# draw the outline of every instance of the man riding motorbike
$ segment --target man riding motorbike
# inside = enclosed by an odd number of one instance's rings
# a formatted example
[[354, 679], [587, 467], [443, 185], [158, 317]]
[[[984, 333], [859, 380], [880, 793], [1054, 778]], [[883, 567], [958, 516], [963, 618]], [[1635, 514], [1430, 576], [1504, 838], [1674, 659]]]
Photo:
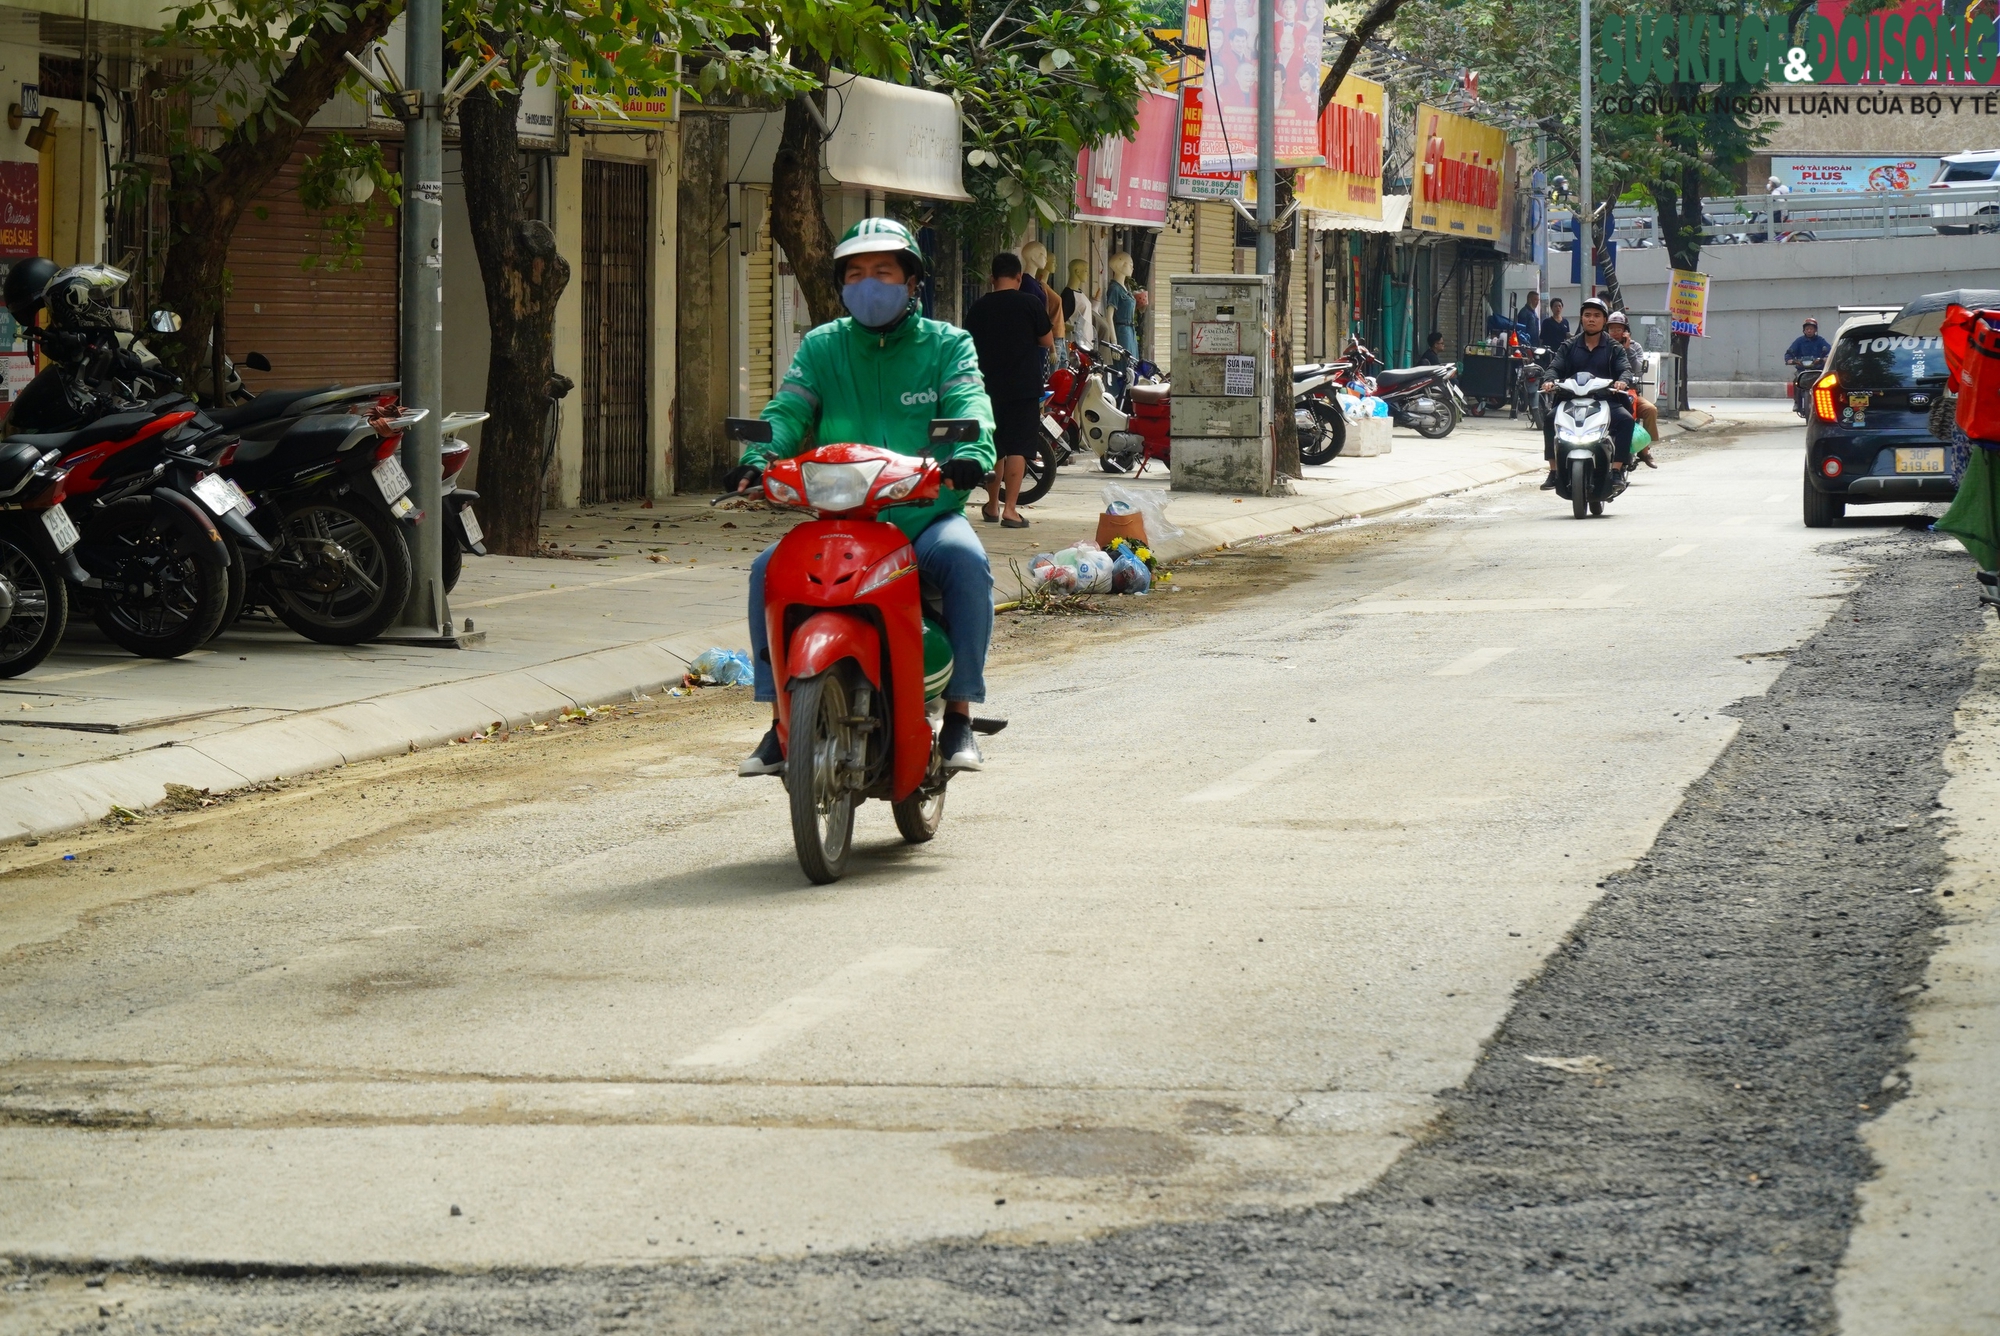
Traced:
[[1805, 377], [1799, 374], [1808, 369], [1816, 370], [1824, 366], [1825, 360], [1830, 354], [1831, 346], [1818, 332], [1818, 321], [1809, 317], [1803, 322], [1801, 335], [1787, 347], [1784, 357], [1785, 364], [1794, 369], [1794, 404], [1797, 409], [1805, 395]]
[[[1610, 308], [1601, 298], [1589, 297], [1580, 304], [1579, 321], [1582, 332], [1564, 344], [1551, 363], [1548, 382], [1552, 389], [1582, 373], [1611, 381], [1615, 390], [1628, 391], [1636, 377], [1625, 351], [1605, 331]], [[1615, 455], [1612, 465], [1612, 496], [1625, 486], [1624, 471], [1630, 459], [1634, 417], [1621, 397], [1608, 399]], [[1540, 489], [1553, 491], [1560, 479], [1554, 444], [1554, 413], [1543, 418], [1545, 457], [1550, 463], [1550, 471]]]
[[[985, 699], [983, 668], [993, 626], [991, 565], [977, 535], [962, 513], [967, 496], [994, 468], [993, 416], [972, 338], [965, 330], [920, 316], [916, 295], [925, 270], [914, 236], [894, 219], [869, 218], [851, 228], [836, 247], [832, 264], [849, 316], [819, 326], [805, 335], [783, 382], [761, 415], [773, 428], [770, 443], [748, 443], [725, 485], [739, 493], [761, 485], [763, 465], [773, 459], [793, 457], [818, 444], [860, 443], [916, 457], [927, 449], [932, 418], [974, 418], [985, 427], [978, 441], [955, 446], [940, 461], [944, 484], [937, 500], [893, 507], [880, 513], [911, 538], [921, 576], [940, 590], [954, 658], [939, 746], [947, 771], [978, 770], [984, 762], [971, 726], [970, 706]], [[776, 544], [752, 562], [748, 607], [756, 700], [776, 704], [764, 603], [765, 570]], [[784, 759], [775, 724], [738, 770], [742, 776], [781, 774]]]

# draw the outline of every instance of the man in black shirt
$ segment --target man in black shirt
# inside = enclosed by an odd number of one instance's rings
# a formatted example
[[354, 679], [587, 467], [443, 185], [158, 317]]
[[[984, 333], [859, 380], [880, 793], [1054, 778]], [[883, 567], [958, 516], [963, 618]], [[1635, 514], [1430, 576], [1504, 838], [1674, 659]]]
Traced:
[[983, 519], [1011, 528], [1029, 527], [1016, 507], [1028, 457], [1038, 444], [1043, 383], [1043, 350], [1053, 346], [1054, 328], [1044, 302], [1022, 290], [1022, 260], [1014, 253], [1002, 252], [991, 262], [992, 290], [977, 300], [966, 314], [965, 327], [973, 337], [995, 421], [996, 470], [987, 483], [988, 499], [982, 510]]
[[[1607, 332], [1608, 305], [1597, 297], [1585, 298], [1578, 313], [1582, 332], [1564, 345], [1552, 360], [1549, 375], [1551, 384], [1574, 378], [1580, 373], [1611, 381], [1615, 389], [1628, 390], [1636, 377], [1626, 352]], [[1630, 459], [1634, 420], [1625, 396], [1615, 396], [1608, 400], [1614, 449], [1612, 476], [1614, 491], [1624, 482], [1624, 470]], [[1550, 472], [1542, 487], [1545, 491], [1557, 486], [1560, 463], [1555, 454], [1554, 402], [1544, 420], [1545, 457], [1550, 463]]]
[[1558, 350], [1571, 338], [1570, 323], [1562, 317], [1563, 301], [1559, 298], [1551, 298], [1548, 304], [1548, 316], [1542, 320], [1539, 337], [1539, 346]]

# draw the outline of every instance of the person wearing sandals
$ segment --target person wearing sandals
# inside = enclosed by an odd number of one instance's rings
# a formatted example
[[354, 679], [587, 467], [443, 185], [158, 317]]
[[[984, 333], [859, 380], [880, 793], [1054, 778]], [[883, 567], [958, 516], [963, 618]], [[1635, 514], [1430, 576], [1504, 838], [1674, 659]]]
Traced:
[[1009, 528], [1029, 527], [1016, 508], [1028, 459], [1039, 443], [1044, 351], [1053, 347], [1055, 327], [1043, 302], [1022, 289], [1022, 257], [1010, 252], [996, 254], [991, 266], [992, 290], [978, 299], [966, 314], [965, 327], [972, 336], [995, 421], [996, 467], [985, 483], [988, 499], [981, 512], [985, 521]]

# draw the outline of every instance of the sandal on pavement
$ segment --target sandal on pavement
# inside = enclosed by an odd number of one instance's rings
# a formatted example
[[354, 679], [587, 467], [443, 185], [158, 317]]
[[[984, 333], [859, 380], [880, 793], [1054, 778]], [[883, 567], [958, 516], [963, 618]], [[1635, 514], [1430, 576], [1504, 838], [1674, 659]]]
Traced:
[[999, 521], [1003, 528], [1022, 529], [1030, 527], [1030, 521], [1024, 518], [1017, 518], [1013, 519], [1003, 518]]
[[984, 522], [991, 523], [999, 522], [1001, 517], [998, 513], [997, 505], [988, 505], [981, 508], [982, 517]]

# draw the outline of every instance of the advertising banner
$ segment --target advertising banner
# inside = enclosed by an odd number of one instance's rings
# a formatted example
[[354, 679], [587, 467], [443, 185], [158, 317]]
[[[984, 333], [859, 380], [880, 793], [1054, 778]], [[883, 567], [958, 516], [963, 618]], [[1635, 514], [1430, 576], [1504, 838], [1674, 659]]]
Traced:
[[1079, 221], [1148, 227], [1164, 227], [1180, 134], [1180, 102], [1174, 95], [1162, 93], [1145, 96], [1138, 109], [1135, 138], [1109, 142], [1096, 149], [1084, 149], [1079, 155], [1075, 213]]
[[1840, 193], [1886, 190], [1926, 189], [1935, 177], [1940, 160], [1937, 156], [1906, 155], [1886, 157], [1830, 154], [1802, 155], [1772, 155], [1771, 173], [1794, 193]]
[[[1781, 6], [1768, 13], [1742, 12], [1722, 6], [1709, 13], [1680, 11], [1661, 3], [1603, 16], [1594, 32], [1599, 59], [1595, 82], [1612, 101], [1604, 110], [1622, 110], [1612, 85], [1732, 84], [1744, 89], [1766, 84], [1788, 91], [1818, 87], [1877, 90], [1954, 88], [1965, 94], [2000, 87], [2000, 63], [1997, 59], [1994, 0], [1892, 0], [1887, 7], [1869, 10], [1848, 0], [1813, 0], [1800, 16], [1788, 15]], [[1883, 114], [1902, 114], [1902, 107], [1884, 107]]]
[[1410, 225], [1415, 229], [1480, 239], [1504, 245], [1503, 178], [1506, 137], [1503, 130], [1423, 104], [1418, 105], [1415, 143], [1419, 146], [1420, 170], [1416, 175]]
[[[1206, 172], [1240, 172], [1256, 170], [1258, 150], [1257, 0], [1188, 0], [1187, 42], [1207, 51], [1202, 97], [1201, 167]], [[1318, 166], [1318, 93], [1324, 25], [1324, 0], [1276, 0], [1273, 34], [1278, 87], [1274, 91], [1274, 157], [1279, 167]]]
[[1676, 269], [1669, 272], [1668, 309], [1672, 333], [1704, 337], [1705, 314], [1709, 288], [1709, 275]]
[[1180, 127], [1178, 156], [1173, 193], [1176, 198], [1191, 199], [1243, 197], [1243, 182], [1241, 174], [1204, 172], [1201, 167], [1200, 146], [1202, 111], [1199, 85], [1183, 86], [1180, 95]]
[[1351, 74], [1344, 78], [1333, 101], [1328, 105], [1319, 122], [1319, 145], [1326, 167], [1299, 169], [1295, 181], [1295, 195], [1304, 208], [1379, 220], [1382, 215], [1382, 130], [1384, 106], [1384, 86]]
[[0, 162], [0, 260], [31, 257], [40, 253], [38, 245], [39, 185], [40, 168], [37, 162]]

